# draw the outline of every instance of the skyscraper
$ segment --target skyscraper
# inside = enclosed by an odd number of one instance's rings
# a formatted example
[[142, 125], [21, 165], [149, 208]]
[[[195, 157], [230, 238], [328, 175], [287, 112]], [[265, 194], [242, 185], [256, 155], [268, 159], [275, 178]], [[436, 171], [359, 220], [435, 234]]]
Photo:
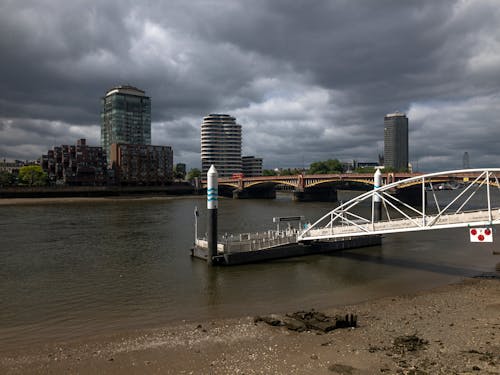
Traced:
[[387, 168], [392, 168], [396, 170], [408, 170], [408, 119], [404, 113], [396, 112], [395, 113], [387, 114], [384, 118], [384, 166]]
[[206, 173], [213, 163], [218, 172], [219, 177], [229, 177], [233, 174], [242, 172], [241, 146], [242, 142], [242, 130], [241, 125], [237, 124], [235, 118], [225, 114], [210, 114], [204, 118], [201, 127], [201, 148], [202, 176], [206, 176]]
[[468, 152], [464, 152], [463, 157], [463, 169], [469, 169], [470, 167], [470, 163], [469, 156]]
[[111, 88], [102, 99], [101, 122], [101, 145], [106, 152], [109, 160], [111, 145], [115, 143], [138, 144], [151, 145], [151, 107], [150, 98], [146, 96], [144, 91], [132, 86], [125, 85]]

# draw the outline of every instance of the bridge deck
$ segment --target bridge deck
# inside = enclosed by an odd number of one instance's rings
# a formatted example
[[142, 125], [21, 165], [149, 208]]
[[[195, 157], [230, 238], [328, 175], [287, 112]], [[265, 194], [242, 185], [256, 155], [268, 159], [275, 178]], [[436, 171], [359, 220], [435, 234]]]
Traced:
[[443, 214], [436, 219], [437, 215], [429, 215], [425, 216], [425, 224], [422, 217], [387, 220], [374, 223], [366, 223], [355, 225], [351, 225], [327, 227], [310, 230], [298, 240], [303, 241], [321, 239], [328, 239], [341, 238], [349, 236], [360, 236], [384, 234], [402, 232], [461, 227], [466, 227], [472, 225], [481, 225], [500, 224], [500, 209], [494, 209], [492, 212], [491, 222], [488, 211], [484, 211], [464, 212], [452, 214]]

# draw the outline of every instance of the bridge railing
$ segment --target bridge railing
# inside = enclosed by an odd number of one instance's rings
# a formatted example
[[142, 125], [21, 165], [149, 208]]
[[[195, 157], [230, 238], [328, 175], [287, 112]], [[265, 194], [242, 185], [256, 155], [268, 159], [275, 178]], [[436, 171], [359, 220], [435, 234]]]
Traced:
[[[299, 229], [291, 228], [288, 229], [279, 231], [275, 230], [269, 230], [264, 232], [244, 233], [233, 235], [223, 235], [218, 242], [218, 253], [230, 253], [252, 251], [256, 251], [298, 242]], [[196, 240], [196, 245], [202, 248], [208, 248], [208, 243], [205, 237]]]
[[[497, 219], [493, 207], [500, 207], [500, 199], [492, 203], [491, 186], [499, 187], [500, 168], [474, 169], [447, 171], [421, 175], [402, 180], [383, 186], [362, 194], [343, 204], [326, 214], [299, 235], [299, 241], [340, 237], [344, 234], [367, 235], [371, 234], [433, 229], [478, 223], [488, 223], [495, 224]], [[435, 181], [441, 182], [446, 179], [456, 181], [462, 178], [462, 188], [457, 188], [451, 196], [443, 197], [438, 194], [438, 188], [434, 185]], [[397, 192], [408, 186], [416, 186], [421, 189], [415, 193], [420, 197], [418, 204], [408, 204], [398, 197]], [[380, 202], [381, 210], [385, 216], [384, 222], [375, 215], [375, 201]], [[363, 203], [371, 203], [371, 212], [361, 214], [358, 206]], [[467, 212], [468, 209], [476, 212], [477, 217], [470, 215], [466, 216], [458, 214]], [[380, 228], [385, 225], [385, 229]], [[497, 193], [496, 198], [500, 197]]]

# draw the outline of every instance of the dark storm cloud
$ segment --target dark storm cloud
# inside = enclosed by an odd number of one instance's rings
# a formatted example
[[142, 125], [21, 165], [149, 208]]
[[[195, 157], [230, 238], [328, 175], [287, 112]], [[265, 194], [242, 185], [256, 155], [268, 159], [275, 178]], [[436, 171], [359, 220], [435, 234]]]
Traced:
[[316, 160], [333, 158], [375, 161], [383, 149], [383, 115], [396, 110], [407, 111], [410, 122], [410, 160], [421, 169], [433, 170], [460, 167], [461, 155], [467, 150], [471, 156], [471, 165], [497, 165], [500, 71], [500, 14], [498, 3], [492, 0], [394, 1], [303, 0], [207, 1], [72, 1], [52, 0], [41, 3], [37, 1], [5, 1], [0, 4], [0, 70], [0, 156], [31, 158], [62, 142], [74, 143], [77, 137], [86, 136], [92, 144], [98, 144], [100, 99], [110, 87], [127, 82], [141, 88], [152, 98], [153, 143], [173, 145], [176, 162], [187, 162], [191, 168], [199, 165], [199, 126], [204, 115], [213, 112], [231, 113], [243, 125], [244, 153], [263, 157], [266, 167], [302, 165]]

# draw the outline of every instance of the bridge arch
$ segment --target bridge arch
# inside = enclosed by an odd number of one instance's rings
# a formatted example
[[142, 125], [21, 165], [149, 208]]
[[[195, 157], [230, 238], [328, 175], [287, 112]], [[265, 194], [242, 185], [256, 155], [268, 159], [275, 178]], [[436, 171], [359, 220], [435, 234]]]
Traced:
[[262, 184], [267, 184], [271, 183], [275, 185], [284, 185], [293, 187], [297, 188], [297, 184], [291, 181], [277, 180], [265, 180], [263, 181], [257, 181], [245, 183], [244, 188], [250, 188], [250, 187]]
[[305, 188], [313, 187], [322, 185], [323, 184], [329, 184], [333, 185], [337, 184], [338, 185], [344, 183], [353, 183], [351, 182], [362, 184], [362, 185], [373, 186], [374, 184], [373, 180], [351, 178], [353, 179], [347, 178], [343, 178], [341, 179], [335, 179], [317, 180], [310, 182], [306, 182], [305, 184]]

